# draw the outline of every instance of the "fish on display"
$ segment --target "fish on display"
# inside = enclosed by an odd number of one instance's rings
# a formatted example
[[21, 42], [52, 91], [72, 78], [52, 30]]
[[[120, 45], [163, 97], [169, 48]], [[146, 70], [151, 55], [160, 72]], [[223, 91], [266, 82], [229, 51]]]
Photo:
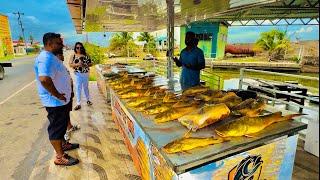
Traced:
[[175, 140], [174, 141], [169, 143], [162, 148], [163, 151], [168, 154], [179, 153], [183, 152], [188, 153], [190, 153], [188, 151], [196, 148], [205, 147], [211, 145], [218, 144], [228, 141], [222, 138], [218, 138], [208, 137], [209, 138], [193, 137], [186, 136], [182, 138]]
[[232, 112], [235, 114], [239, 114], [243, 116], [252, 117], [258, 116], [265, 108], [266, 104], [264, 101], [265, 100], [260, 99], [257, 101], [253, 99], [248, 99], [244, 101], [237, 106], [232, 109]]
[[223, 103], [234, 100], [235, 99], [240, 99], [238, 98], [242, 99], [241, 98], [237, 96], [234, 92], [228, 92], [226, 95], [220, 98], [213, 98], [208, 102], [214, 104]]
[[133, 108], [134, 110], [139, 111], [143, 111], [147, 108], [154, 105], [160, 104], [164, 103], [163, 102], [156, 100], [152, 100], [154, 101], [150, 101], [143, 103], [142, 103], [139, 105]]
[[178, 119], [181, 124], [185, 126], [189, 129], [193, 131], [195, 131], [198, 129], [205, 127], [221, 120], [229, 116], [230, 112], [229, 108], [224, 104], [222, 103], [223, 104], [209, 105], [205, 105], [204, 107], [197, 111], [186, 115]]
[[145, 92], [145, 90], [134, 90], [136, 91], [132, 91], [122, 95], [120, 95], [121, 100], [122, 99], [128, 99], [135, 98], [139, 97], [144, 96]]
[[206, 92], [210, 90], [209, 87], [201, 86], [194, 86], [196, 87], [192, 87], [187, 89], [182, 92], [182, 96], [193, 96], [197, 94]]
[[245, 116], [240, 118], [236, 120], [222, 125], [216, 128], [215, 131], [220, 137], [234, 137], [241, 136], [254, 137], [253, 133], [254, 134], [257, 133], [274, 123], [291, 120], [295, 117], [297, 117], [302, 115], [304, 114], [295, 114], [283, 116], [281, 112], [278, 112], [263, 116], [251, 117], [247, 117]]
[[167, 91], [163, 99], [163, 102], [168, 103], [177, 102], [178, 101], [176, 95], [174, 93]]
[[133, 99], [128, 101], [127, 104], [129, 107], [135, 107], [143, 103], [145, 103], [153, 100], [153, 98], [151, 97], [145, 96], [147, 97], [136, 98], [138, 99]]
[[171, 107], [177, 108], [186, 107], [195, 105], [199, 105], [201, 103], [198, 101], [193, 100], [195, 99], [183, 98], [180, 100]]
[[201, 100], [207, 102], [214, 98], [219, 98], [223, 97], [226, 93], [222, 92], [224, 91], [218, 90], [214, 91], [210, 90], [204, 93], [198, 94], [193, 98], [196, 100]]
[[155, 115], [166, 111], [170, 109], [171, 108], [172, 108], [173, 103], [160, 103], [162, 104], [157, 104], [149, 107], [144, 110], [144, 113], [150, 115]]
[[189, 107], [172, 108], [167, 111], [166, 111], [155, 116], [154, 122], [155, 121], [157, 123], [162, 123], [170, 121], [176, 120], [181, 117], [198, 109], [198, 106], [187, 106]]

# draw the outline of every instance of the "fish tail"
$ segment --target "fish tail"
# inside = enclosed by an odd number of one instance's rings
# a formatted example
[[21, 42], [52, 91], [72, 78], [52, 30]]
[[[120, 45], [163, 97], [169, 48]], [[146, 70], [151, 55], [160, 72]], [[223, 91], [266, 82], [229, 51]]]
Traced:
[[291, 114], [289, 115], [283, 116], [283, 117], [277, 120], [277, 122], [285, 121], [290, 120], [291, 120], [296, 117], [302, 116], [303, 115], [307, 115], [305, 114]]

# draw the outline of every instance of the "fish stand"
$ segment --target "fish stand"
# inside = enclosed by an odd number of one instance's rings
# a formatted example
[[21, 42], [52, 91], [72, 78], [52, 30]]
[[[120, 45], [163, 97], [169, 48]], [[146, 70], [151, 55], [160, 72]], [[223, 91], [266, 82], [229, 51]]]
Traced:
[[[133, 110], [126, 105], [126, 101], [120, 99], [117, 93], [105, 83], [106, 87], [98, 86], [105, 89], [110, 93], [110, 97], [112, 110], [112, 118], [116, 123], [125, 141], [126, 146], [130, 153], [136, 168], [143, 179], [176, 180], [189, 179], [224, 179], [228, 180], [239, 179], [291, 179], [293, 170], [298, 138], [297, 132], [307, 128], [307, 125], [296, 121], [285, 121], [273, 124], [261, 131], [253, 137], [242, 137], [232, 138], [225, 142], [195, 149], [185, 152], [172, 154], [168, 154], [162, 149], [165, 145], [183, 137], [188, 130], [177, 121], [172, 121], [160, 124], [156, 124], [153, 120], [154, 116], [150, 116]], [[213, 130], [218, 126], [233, 119], [226, 119], [192, 133], [191, 137], [218, 137]], [[167, 78], [161, 77], [155, 77], [155, 83], [164, 84], [168, 82]], [[174, 91], [179, 90], [178, 83]]]

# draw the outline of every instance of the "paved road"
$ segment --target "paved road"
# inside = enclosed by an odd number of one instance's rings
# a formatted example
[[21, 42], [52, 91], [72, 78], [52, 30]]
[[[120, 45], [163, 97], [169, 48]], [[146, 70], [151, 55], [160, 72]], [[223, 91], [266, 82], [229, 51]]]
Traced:
[[33, 65], [34, 63], [34, 57], [28, 57], [24, 58], [17, 59], [10, 61], [12, 63], [13, 67], [5, 68], [5, 76], [3, 80], [0, 80], [0, 103], [9, 97], [14, 93], [18, 91], [28, 84], [32, 82], [34, 79]]

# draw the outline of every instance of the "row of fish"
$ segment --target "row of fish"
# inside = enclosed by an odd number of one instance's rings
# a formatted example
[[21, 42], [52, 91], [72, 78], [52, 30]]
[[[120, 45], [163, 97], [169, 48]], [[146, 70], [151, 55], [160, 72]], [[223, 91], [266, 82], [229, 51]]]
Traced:
[[229, 140], [230, 137], [244, 136], [251, 137], [265, 128], [274, 123], [291, 119], [299, 115], [292, 115], [284, 116], [279, 112], [264, 116], [259, 116], [266, 106], [263, 100], [248, 99], [244, 101], [233, 92], [217, 91], [210, 90], [208, 87], [200, 86], [193, 87], [186, 90], [179, 96], [160, 86], [153, 86], [153, 78], [141, 78], [130, 76], [126, 73], [122, 73], [109, 79], [108, 83], [121, 99], [125, 100], [128, 107], [136, 111], [142, 112], [147, 115], [154, 115], [154, 121], [157, 123], [163, 123], [176, 120], [193, 132], [225, 119], [230, 116], [240, 116], [236, 120], [222, 125], [214, 129], [219, 138], [197, 138], [186, 136], [180, 139], [174, 141], [164, 146], [163, 150], [168, 153], [184, 152], [195, 148], [222, 143]]

